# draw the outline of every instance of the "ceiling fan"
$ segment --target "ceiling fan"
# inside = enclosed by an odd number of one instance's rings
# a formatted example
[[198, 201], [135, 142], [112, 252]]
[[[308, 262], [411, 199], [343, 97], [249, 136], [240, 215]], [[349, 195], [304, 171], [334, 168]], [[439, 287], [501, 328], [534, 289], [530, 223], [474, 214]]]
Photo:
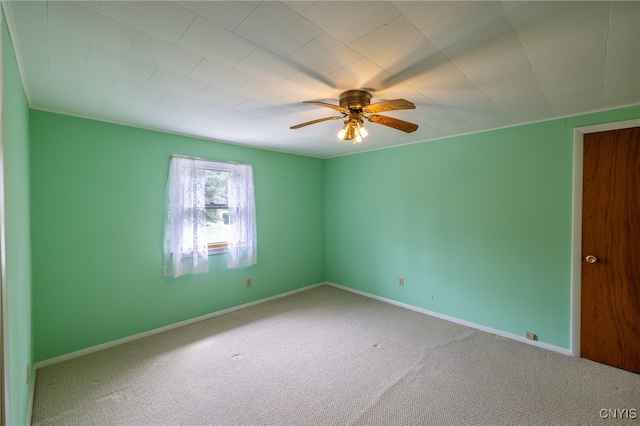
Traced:
[[364, 119], [374, 123], [381, 124], [408, 133], [414, 132], [418, 127], [418, 125], [391, 117], [379, 115], [376, 113], [388, 111], [408, 109], [415, 109], [415, 105], [412, 103], [403, 99], [397, 99], [371, 104], [371, 93], [363, 90], [348, 90], [339, 95], [339, 101], [340, 105], [336, 105], [317, 101], [304, 101], [304, 103], [312, 104], [327, 107], [339, 111], [343, 115], [327, 117], [303, 123], [290, 127], [290, 129], [297, 129], [306, 126], [330, 120], [344, 119], [344, 125], [337, 135], [341, 140], [353, 140], [353, 144], [362, 142], [363, 138], [367, 136], [368, 132], [364, 125]]

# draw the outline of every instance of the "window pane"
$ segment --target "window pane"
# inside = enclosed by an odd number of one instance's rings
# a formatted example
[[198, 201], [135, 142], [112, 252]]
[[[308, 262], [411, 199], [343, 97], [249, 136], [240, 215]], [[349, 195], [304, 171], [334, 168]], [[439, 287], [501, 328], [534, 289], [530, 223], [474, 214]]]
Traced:
[[213, 208], [210, 207], [206, 209], [206, 222], [208, 241], [209, 244], [216, 243], [224, 243], [228, 241], [229, 229], [229, 212], [227, 206], [228, 182], [229, 172], [217, 170], [205, 170], [206, 181], [205, 186], [205, 203], [209, 205], [215, 204], [221, 207]]
[[208, 243], [215, 243], [226, 242], [228, 241], [229, 225], [229, 214], [228, 209], [206, 209], [207, 218], [206, 225], [207, 229]]
[[216, 170], [211, 170], [207, 169], [205, 172], [206, 181], [205, 186], [205, 203], [212, 204], [210, 203], [227, 205], [228, 182], [229, 172]]

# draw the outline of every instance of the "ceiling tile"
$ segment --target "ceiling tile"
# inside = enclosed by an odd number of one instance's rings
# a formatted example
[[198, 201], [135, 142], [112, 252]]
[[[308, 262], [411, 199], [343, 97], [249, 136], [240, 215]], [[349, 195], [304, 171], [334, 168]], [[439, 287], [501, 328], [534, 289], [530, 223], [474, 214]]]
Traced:
[[377, 90], [372, 93], [373, 97], [372, 102], [379, 102], [384, 100], [388, 100], [401, 98], [410, 101], [416, 105], [416, 110], [413, 110], [418, 114], [420, 114], [422, 105], [429, 104], [433, 104], [434, 101], [419, 92], [409, 85], [403, 82], [399, 82], [391, 87], [381, 90]]
[[500, 110], [515, 123], [532, 122], [552, 118], [553, 114], [542, 91], [538, 89], [527, 91], [520, 91], [510, 94], [506, 94], [486, 95]]
[[288, 57], [292, 61], [312, 71], [321, 75], [326, 75], [347, 66], [352, 63], [361, 58], [361, 55], [328, 34], [324, 33], [307, 44]]
[[306, 105], [298, 102], [295, 106], [287, 106], [280, 108], [280, 112], [277, 116], [277, 118], [281, 123], [285, 123], [286, 127], [288, 128], [299, 123], [310, 121], [326, 116], [341, 116], [338, 112], [325, 109], [315, 105]]
[[200, 1], [188, 0], [186, 1], [176, 1], [177, 4], [222, 27], [230, 31], [234, 30], [260, 3], [259, 1]]
[[164, 96], [161, 102], [177, 106], [178, 108], [185, 109], [191, 111], [200, 111], [210, 104], [209, 102], [203, 99], [198, 98], [190, 96], [188, 96], [173, 92], [169, 92], [165, 97]]
[[328, 75], [329, 79], [334, 82], [336, 86], [345, 90], [352, 89], [361, 89], [376, 90], [384, 88], [387, 83], [391, 78], [390, 74], [366, 58], [362, 58]]
[[102, 106], [100, 110], [100, 115], [104, 120], [108, 122], [123, 123], [125, 122], [124, 118], [130, 117], [129, 111], [129, 107], [126, 105], [123, 106], [122, 104], [105, 101]]
[[147, 80], [148, 84], [161, 88], [165, 88], [170, 91], [189, 96], [195, 96], [204, 89], [207, 85], [206, 83], [165, 70], [161, 69], [156, 69], [152, 76]]
[[292, 10], [278, 2], [268, 1], [262, 3], [236, 28], [234, 32], [259, 45], [278, 54], [285, 56], [292, 53], [319, 35], [321, 30]]
[[255, 49], [257, 45], [223, 28], [198, 16], [178, 42], [177, 45], [215, 60], [229, 66], [233, 66], [239, 62]]
[[98, 12], [99, 14], [120, 22], [169, 42], [174, 43], [181, 37], [189, 26], [193, 21], [196, 15], [170, 1], [101, 1]]
[[186, 75], [194, 69], [202, 60], [203, 56], [192, 52], [152, 36], [140, 32], [127, 55], [154, 65], [183, 75]]
[[213, 120], [224, 120], [232, 118], [244, 113], [235, 109], [222, 105], [210, 105], [202, 110], [202, 113], [207, 114]]
[[389, 2], [378, 1], [368, 2], [365, 7], [360, 1], [319, 1], [304, 12], [303, 16], [323, 30], [342, 42], [348, 44], [374, 31], [400, 15], [399, 11]]
[[621, 106], [635, 105], [640, 104], [640, 68], [637, 63], [628, 65], [625, 70], [618, 70], [614, 73], [606, 74], [606, 81], [603, 93], [603, 107], [610, 108]]
[[164, 114], [160, 113], [147, 112], [144, 116], [137, 118], [137, 127], [152, 129], [158, 129], [162, 131], [171, 132], [172, 130], [167, 124], [168, 116]]
[[207, 83], [213, 85], [225, 88], [231, 90], [240, 86], [251, 79], [251, 75], [217, 62], [206, 57], [189, 75], [190, 77]]
[[113, 83], [112, 88], [114, 90], [135, 93], [136, 97], [140, 97], [152, 100], [160, 100], [169, 92], [165, 89], [156, 87], [141, 82], [118, 76]]
[[95, 85], [86, 83], [81, 85], [79, 94], [80, 96], [91, 97], [98, 99], [102, 99], [103, 101], [121, 105], [129, 105], [135, 97], [133, 93], [114, 90], [112, 88], [101, 85]]
[[289, 91], [287, 88], [273, 84], [258, 78], [253, 78], [233, 91], [235, 91], [257, 101], [266, 102], [271, 102], [286, 95]]
[[[30, 80], [30, 82], [36, 83], [47, 80], [49, 71], [48, 59], [48, 55], [35, 50], [23, 47], [21, 50], [21, 58], [23, 62], [25, 77]], [[28, 87], [32, 87], [30, 83]]]
[[169, 115], [178, 109], [176, 106], [169, 104], [140, 98], [136, 98], [129, 104], [130, 108], [141, 112], [147, 114], [151, 112], [153, 114], [164, 115], [168, 116]]
[[539, 69], [536, 75], [542, 89], [545, 93], [552, 94], [555, 92], [575, 87], [592, 88], [596, 87], [600, 95], [602, 94], [604, 74], [605, 72], [604, 64], [598, 62], [593, 63], [585, 63], [584, 66], [578, 68], [574, 71], [568, 70], [561, 72], [554, 68], [549, 68]]
[[539, 90], [541, 90], [536, 77], [531, 70], [527, 73], [523, 73], [512, 78], [499, 80], [491, 84], [483, 85], [481, 89], [484, 94], [491, 98], [497, 97], [502, 98], [507, 98], [514, 94]]
[[50, 102], [50, 86], [48, 64], [48, 56], [40, 52], [26, 48], [21, 48], [21, 56], [25, 81], [29, 81], [29, 83], [25, 88], [26, 93], [31, 107], [36, 108], [41, 106], [42, 102]]
[[101, 109], [103, 101], [102, 99], [89, 97], [85, 96], [81, 96], [79, 91], [77, 92], [69, 90], [65, 87], [57, 85], [52, 87], [51, 94], [51, 100], [56, 104], [61, 106], [65, 113], [77, 116], [86, 117], [90, 117], [98, 114]]
[[468, 50], [471, 45], [481, 48], [484, 42], [513, 31], [508, 18], [500, 3], [487, 1], [482, 1], [469, 6], [450, 16], [420, 30], [435, 46], [449, 58], [456, 55], [461, 50]]
[[233, 67], [248, 74], [256, 76], [268, 82], [276, 84], [282, 81], [298, 72], [298, 66], [284, 58], [262, 48], [258, 48]]
[[210, 85], [200, 92], [197, 97], [216, 105], [228, 108], [230, 109], [239, 104], [245, 101], [247, 97], [237, 92]]
[[467, 133], [475, 130], [469, 123], [446, 108], [436, 104], [431, 104], [433, 105], [424, 106], [422, 114], [423, 114], [428, 124], [448, 134], [453, 131], [454, 132]]
[[19, 20], [17, 20], [17, 41], [19, 45], [28, 48], [56, 57], [84, 64], [89, 47], [89, 43], [69, 36], [51, 31], [46, 31], [42, 26]]
[[9, 9], [10, 13], [14, 19], [19, 19], [23, 21], [38, 25], [43, 29], [45, 29], [47, 25], [47, 6], [45, 1], [9, 1], [2, 4]]
[[[606, 52], [609, 15], [609, 2], [581, 2], [578, 8], [570, 2], [532, 2], [527, 5], [510, 11], [509, 17], [534, 71], [537, 76], [544, 91], [552, 90], [558, 85], [549, 82], [561, 76], [576, 74], [584, 65], [603, 64]], [[546, 87], [548, 84], [555, 87]]]
[[512, 1], [501, 1], [502, 5], [506, 12], [526, 5], [532, 1], [518, 0], [514, 0]]
[[92, 12], [97, 13], [100, 5], [101, 0], [81, 0], [79, 1], [69, 1], [72, 3], [76, 5], [84, 8]]
[[86, 64], [95, 68], [105, 70], [124, 77], [143, 82], [147, 81], [157, 67], [147, 62], [141, 61], [131, 57], [119, 54], [113, 51], [99, 47], [100, 46], [91, 45], [88, 50], [88, 54], [86, 58]]
[[295, 11], [297, 13], [301, 14], [308, 9], [313, 6], [314, 2], [315, 1], [301, 0], [299, 1], [281, 1], [281, 3]]
[[[353, 49], [373, 62], [384, 69], [396, 71], [401, 67], [406, 67], [415, 62], [416, 54], [427, 48], [432, 53], [435, 49], [425, 36], [413, 26], [406, 17], [402, 16], [395, 19], [364, 37], [348, 45]], [[424, 53], [419, 55], [424, 58]]]
[[298, 96], [297, 101], [313, 98], [321, 98], [329, 96], [339, 92], [334, 83], [325, 78], [320, 78], [312, 73], [304, 71], [305, 72], [299, 72], [280, 83], [279, 85], [288, 88], [290, 92]]
[[137, 31], [130, 27], [98, 14], [89, 11], [79, 6], [61, 1], [51, 1], [47, 3], [48, 13], [48, 28], [53, 31], [65, 34], [105, 48], [110, 49], [122, 54], [126, 54], [134, 41]]
[[236, 110], [241, 111], [247, 114], [255, 115], [259, 115], [260, 110], [265, 110], [269, 108], [269, 104], [265, 101], [254, 98], [248, 98], [248, 99], [236, 107], [235, 108]]
[[497, 114], [485, 117], [474, 119], [469, 119], [467, 120], [471, 125], [476, 127], [479, 130], [490, 128], [497, 128], [509, 126], [514, 123], [505, 115], [501, 113], [497, 113]]
[[416, 28], [421, 29], [433, 24], [458, 12], [475, 3], [472, 1], [393, 1], [393, 5], [407, 17]]
[[87, 83], [92, 84], [97, 86], [110, 87], [116, 77], [113, 73], [97, 69], [84, 65], [78, 64], [54, 57], [49, 56], [49, 72], [51, 77], [58, 79], [72, 81], [80, 84]]
[[436, 100], [435, 96], [442, 98], [446, 97], [450, 93], [471, 88], [475, 89], [475, 86], [467, 79], [463, 73], [441, 54], [436, 54], [419, 64], [421, 72], [415, 72], [403, 78], [403, 81], [430, 98]]
[[476, 87], [467, 87], [466, 89], [452, 90], [447, 95], [437, 94], [433, 94], [428, 97], [464, 119], [477, 119], [496, 114], [498, 111], [494, 104], [481, 92]]
[[640, 103], [640, 2], [611, 2], [611, 15], [605, 68], [603, 100], [605, 108], [617, 105], [628, 105]]
[[[69, 100], [74, 99], [79, 99], [79, 94], [81, 86], [80, 82], [76, 80], [70, 79], [65, 76], [56, 75], [52, 75], [48, 78], [51, 84], [50, 91], [51, 101], [54, 102], [61, 99]], [[66, 105], [65, 108], [69, 108]]]
[[551, 109], [556, 116], [564, 116], [569, 115], [578, 108], [585, 108], [586, 111], [595, 111], [603, 108], [601, 91], [592, 91], [584, 87], [569, 87], [564, 89], [545, 94]]
[[211, 120], [211, 115], [204, 111], [204, 109], [200, 111], [196, 112], [192, 110], [178, 108], [178, 109], [171, 114], [176, 118], [182, 118], [182, 121], [191, 120], [189, 121], [200, 123], [207, 122]]
[[490, 39], [485, 40], [480, 43], [458, 49], [454, 52], [442, 51], [450, 60], [471, 82], [480, 87], [515, 78], [522, 75], [531, 75], [533, 71], [514, 32], [509, 30]]
[[474, 84], [481, 87], [532, 72], [528, 59], [525, 54], [506, 14], [501, 4], [497, 2], [479, 2], [433, 24], [422, 29], [422, 33]]

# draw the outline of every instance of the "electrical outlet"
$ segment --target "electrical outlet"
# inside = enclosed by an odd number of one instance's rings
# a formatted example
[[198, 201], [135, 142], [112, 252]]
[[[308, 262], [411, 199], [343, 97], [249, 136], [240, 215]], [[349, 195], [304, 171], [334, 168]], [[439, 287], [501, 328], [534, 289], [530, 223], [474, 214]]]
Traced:
[[530, 340], [537, 340], [537, 336], [534, 333], [530, 332], [526, 332], [525, 335], [526, 338]]
[[404, 279], [403, 277], [399, 277], [398, 281], [398, 285], [404, 287]]
[[251, 277], [248, 277], [246, 280], [246, 287], [251, 287], [252, 283], [252, 281]]

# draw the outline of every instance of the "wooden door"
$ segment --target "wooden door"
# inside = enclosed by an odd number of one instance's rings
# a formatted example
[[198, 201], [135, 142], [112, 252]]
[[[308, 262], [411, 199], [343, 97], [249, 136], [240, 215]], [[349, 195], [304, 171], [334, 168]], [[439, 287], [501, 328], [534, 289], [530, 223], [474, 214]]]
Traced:
[[583, 188], [582, 274], [581, 319], [581, 357], [638, 373], [640, 373], [640, 127], [634, 128], [588, 134], [584, 135]]

